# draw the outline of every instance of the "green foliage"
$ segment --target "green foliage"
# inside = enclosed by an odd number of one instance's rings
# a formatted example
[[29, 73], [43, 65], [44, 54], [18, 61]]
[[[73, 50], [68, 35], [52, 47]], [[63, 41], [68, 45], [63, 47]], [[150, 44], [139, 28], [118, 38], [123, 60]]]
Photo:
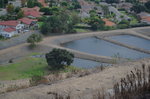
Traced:
[[145, 7], [147, 8], [148, 12], [150, 12], [150, 1], [149, 1], [145, 3]]
[[32, 35], [28, 37], [27, 42], [31, 44], [31, 47], [34, 47], [35, 45], [35, 43], [37, 43], [41, 41], [42, 41], [42, 36], [39, 34], [32, 34]]
[[34, 58], [30, 56], [17, 61], [17, 62], [9, 64], [3, 65], [0, 66], [0, 80], [7, 80], [20, 79], [29, 78], [35, 76], [33, 75], [39, 76], [43, 76], [48, 73], [47, 72], [46, 66], [47, 68], [46, 60], [42, 58]]
[[75, 32], [74, 29], [74, 25], [78, 23], [80, 19], [76, 14], [77, 13], [72, 13], [65, 10], [66, 11], [62, 10], [64, 11], [60, 11], [57, 15], [55, 14], [47, 18], [46, 23], [45, 21], [41, 28], [41, 32], [44, 34], [55, 33], [70, 33]]
[[5, 8], [8, 3], [8, 0], [0, 0], [0, 8]]
[[68, 66], [73, 62], [74, 56], [74, 55], [66, 50], [60, 49], [53, 49], [52, 51], [46, 54], [46, 58], [48, 65], [52, 68], [60, 69], [67, 65]]
[[40, 3], [36, 0], [28, 0], [27, 3], [27, 7], [32, 8], [36, 6], [41, 7], [42, 7], [41, 3]]
[[18, 19], [23, 17], [24, 15], [24, 14], [22, 10], [20, 10], [17, 15], [17, 17]]
[[10, 14], [12, 14], [14, 11], [14, 6], [12, 4], [8, 4], [6, 10], [7, 8], [7, 12]]
[[129, 27], [130, 23], [128, 20], [122, 20], [120, 23], [119, 21], [118, 28], [122, 29], [127, 28]]
[[143, 11], [146, 11], [146, 7], [142, 4], [137, 4], [133, 5], [134, 6], [130, 9], [133, 11], [137, 13], [139, 13]]
[[107, 3], [119, 3], [119, 0], [106, 0]]
[[100, 17], [96, 16], [91, 16], [88, 21], [88, 23], [91, 27], [93, 30], [102, 30], [104, 28], [105, 22], [103, 21], [102, 20]]

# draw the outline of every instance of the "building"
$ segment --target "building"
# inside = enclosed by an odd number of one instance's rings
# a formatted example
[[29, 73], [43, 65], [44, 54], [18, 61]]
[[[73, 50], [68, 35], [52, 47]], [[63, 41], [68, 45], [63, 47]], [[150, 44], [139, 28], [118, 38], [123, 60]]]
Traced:
[[0, 24], [0, 35], [1, 35], [7, 38], [7, 37], [11, 37], [19, 33], [22, 33], [24, 26], [24, 25], [19, 23], [19, 22], [15, 20], [16, 21], [12, 20], [10, 21], [1, 21]]
[[36, 24], [38, 20], [37, 19], [33, 19], [25, 18], [25, 17], [18, 20], [21, 24], [24, 24], [24, 29], [29, 29], [30, 27], [34, 27], [38, 25]]
[[105, 22], [105, 26], [110, 26], [111, 27], [116, 25], [114, 22], [110, 21], [107, 19], [101, 19]]
[[4, 28], [3, 31], [0, 32], [0, 36], [1, 35], [7, 38], [13, 37], [13, 36], [18, 34], [18, 33], [15, 28], [7, 27], [9, 28]]
[[25, 17], [33, 18], [37, 18], [42, 16], [43, 13], [38, 11], [41, 9], [39, 7], [29, 8], [24, 7], [26, 8], [21, 8], [24, 13]]

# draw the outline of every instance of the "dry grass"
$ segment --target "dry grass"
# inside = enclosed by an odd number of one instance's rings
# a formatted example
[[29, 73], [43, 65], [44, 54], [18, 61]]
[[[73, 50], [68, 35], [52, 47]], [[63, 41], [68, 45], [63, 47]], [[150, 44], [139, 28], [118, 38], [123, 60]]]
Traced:
[[[148, 66], [147, 66], [144, 64], [142, 64], [142, 69], [137, 69], [136, 67], [134, 71], [133, 69], [125, 78], [121, 78], [120, 82], [119, 82], [115, 84], [113, 89], [113, 93], [105, 93], [105, 91], [101, 91], [97, 90], [93, 92], [92, 98], [88, 98], [91, 99], [149, 99], [150, 97], [149, 98], [150, 90], [150, 65]], [[48, 92], [47, 94], [52, 94], [54, 95], [54, 99], [72, 99], [71, 96], [71, 94], [68, 94], [67, 96], [61, 95], [57, 94], [59, 93]], [[81, 98], [77, 97], [79, 98], [72, 98], [75, 99], [84, 99], [86, 98], [80, 97]], [[86, 75], [86, 74], [87, 73], [83, 74]]]

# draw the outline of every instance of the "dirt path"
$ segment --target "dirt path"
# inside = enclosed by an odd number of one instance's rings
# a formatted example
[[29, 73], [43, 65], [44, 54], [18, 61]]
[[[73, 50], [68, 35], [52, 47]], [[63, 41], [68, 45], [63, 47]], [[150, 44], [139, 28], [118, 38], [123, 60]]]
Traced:
[[[50, 99], [51, 95], [47, 94], [47, 92], [57, 92], [61, 94], [65, 94], [71, 92], [71, 94], [75, 95], [79, 95], [83, 96], [84, 94], [86, 97], [87, 93], [90, 97], [92, 95], [91, 91], [99, 89], [107, 90], [108, 92], [108, 90], [113, 88], [113, 84], [120, 81], [121, 78], [126, 77], [126, 75], [130, 73], [131, 70], [135, 71], [133, 70], [136, 68], [142, 69], [141, 68], [143, 67], [141, 66], [143, 63], [147, 65], [146, 66], [150, 65], [150, 59], [145, 59], [135, 62], [130, 62], [118, 65], [114, 65], [116, 66], [106, 68], [104, 71], [86, 76], [84, 77], [75, 78], [67, 79], [63, 81], [50, 85], [41, 85], [25, 89], [20, 90], [15, 92], [5, 93], [7, 94], [1, 94], [0, 97], [2, 99]], [[87, 98], [86, 98], [84, 99], [89, 99]], [[75, 99], [77, 99], [76, 97]]]
[[[93, 32], [87, 33], [73, 34], [69, 34], [57, 36], [52, 36], [44, 38], [44, 40], [38, 44], [38, 45], [34, 50], [30, 50], [27, 43], [23, 43], [19, 45], [7, 48], [7, 49], [0, 50], [0, 64], [6, 63], [7, 62], [11, 59], [15, 59], [26, 56], [34, 52], [41, 53], [45, 53], [49, 52], [53, 48], [52, 45], [58, 45], [62, 43], [67, 42], [74, 40], [88, 37], [98, 35], [107, 35], [105, 36], [111, 35], [126, 34], [126, 33], [129, 34], [135, 33], [134, 34], [136, 33], [134, 32], [133, 31], [141, 29], [149, 29], [150, 27], [144, 27], [140, 28], [136, 28], [130, 29], [119, 30], [105, 31]], [[99, 56], [100, 59], [101, 57], [104, 63], [105, 61], [106, 63], [107, 59], [112, 59], [109, 57]], [[78, 56], [82, 56], [83, 55], [79, 55], [80, 53], [78, 55]], [[96, 57], [95, 58], [96, 60]]]

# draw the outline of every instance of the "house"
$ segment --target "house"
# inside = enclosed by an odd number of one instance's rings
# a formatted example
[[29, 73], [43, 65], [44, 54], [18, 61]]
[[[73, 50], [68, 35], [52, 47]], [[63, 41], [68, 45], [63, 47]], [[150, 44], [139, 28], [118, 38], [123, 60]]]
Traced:
[[0, 21], [0, 35], [4, 36], [5, 37], [11, 37], [19, 33], [21, 33], [24, 27], [24, 25], [19, 23], [19, 22], [15, 20], [11, 20], [9, 21]]
[[21, 8], [24, 13], [24, 16], [31, 18], [36, 18], [41, 17], [43, 13], [38, 11], [41, 9], [39, 7], [29, 8], [24, 7], [26, 8]]
[[15, 28], [9, 27], [8, 28], [4, 28], [3, 31], [0, 32], [0, 36], [1, 35], [7, 38], [13, 37], [13, 36], [18, 34], [18, 33]]
[[101, 19], [105, 22], [105, 26], [110, 26], [111, 27], [116, 25], [114, 22], [110, 21], [107, 19]]
[[38, 20], [37, 19], [33, 19], [25, 18], [25, 17], [18, 20], [21, 24], [24, 24], [24, 28], [27, 29], [31, 27], [38, 26], [36, 24]]
[[138, 14], [139, 18], [140, 18], [142, 23], [145, 23], [150, 24], [150, 13], [144, 12], [142, 12]]

